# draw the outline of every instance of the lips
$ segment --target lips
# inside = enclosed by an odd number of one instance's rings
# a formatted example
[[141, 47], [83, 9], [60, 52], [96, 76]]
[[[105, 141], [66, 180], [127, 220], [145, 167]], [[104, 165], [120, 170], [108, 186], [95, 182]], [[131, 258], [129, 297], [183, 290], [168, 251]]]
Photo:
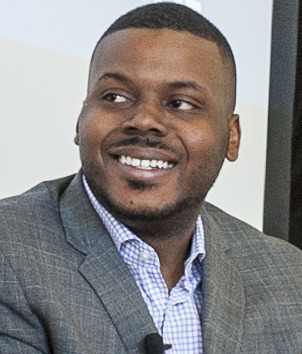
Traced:
[[165, 172], [172, 170], [177, 164], [178, 166], [179, 159], [176, 152], [169, 147], [163, 148], [159, 148], [147, 146], [147, 143], [137, 145], [137, 141], [135, 145], [118, 146], [121, 144], [115, 144], [115, 146], [110, 146], [107, 151], [108, 155], [115, 159], [118, 163], [128, 169], [123, 169], [123, 171], [131, 174], [133, 173], [136, 175], [137, 170], [137, 176], [141, 176], [141, 173], [147, 173], [146, 176], [161, 176]]
[[171, 162], [163, 160], [151, 159], [141, 159], [129, 156], [130, 155], [121, 155], [118, 160], [122, 164], [146, 170], [163, 169], [165, 170], [170, 169], [175, 165]]

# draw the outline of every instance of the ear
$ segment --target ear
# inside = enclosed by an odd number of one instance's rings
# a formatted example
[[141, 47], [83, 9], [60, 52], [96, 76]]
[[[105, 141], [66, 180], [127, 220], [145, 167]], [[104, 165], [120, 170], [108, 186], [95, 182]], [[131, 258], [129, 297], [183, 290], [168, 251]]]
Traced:
[[239, 120], [239, 116], [236, 114], [234, 114], [231, 119], [229, 123], [229, 139], [228, 148], [227, 152], [226, 157], [229, 161], [234, 161], [238, 158], [238, 154], [240, 142], [241, 132]]
[[82, 109], [80, 113], [79, 117], [77, 121], [76, 128], [76, 135], [74, 139], [74, 143], [77, 145], [79, 145], [80, 138], [79, 137], [79, 122], [84, 110], [87, 106], [87, 100], [84, 100]]
[[79, 145], [79, 118], [76, 125], [76, 135], [74, 139], [74, 143], [77, 145]]

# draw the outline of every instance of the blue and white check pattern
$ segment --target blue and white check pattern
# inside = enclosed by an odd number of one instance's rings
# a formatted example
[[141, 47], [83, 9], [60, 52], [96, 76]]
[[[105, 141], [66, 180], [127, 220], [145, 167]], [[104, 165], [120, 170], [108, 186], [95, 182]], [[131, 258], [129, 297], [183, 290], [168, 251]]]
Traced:
[[168, 289], [160, 271], [160, 263], [157, 255], [153, 248], [141, 240], [126, 227], [112, 216], [96, 199], [90, 189], [86, 180], [85, 176], [83, 176], [84, 185], [89, 198], [96, 211], [102, 220], [113, 240], [124, 261], [128, 266], [136, 282], [156, 326], [159, 332], [162, 336], [165, 344], [172, 344], [172, 348], [166, 352], [170, 354], [202, 354], [201, 310], [202, 304], [201, 277], [202, 275], [202, 261], [205, 255], [203, 225], [200, 217], [198, 218], [192, 241], [191, 252], [185, 264], [185, 269], [184, 274], [174, 288], [168, 294]]

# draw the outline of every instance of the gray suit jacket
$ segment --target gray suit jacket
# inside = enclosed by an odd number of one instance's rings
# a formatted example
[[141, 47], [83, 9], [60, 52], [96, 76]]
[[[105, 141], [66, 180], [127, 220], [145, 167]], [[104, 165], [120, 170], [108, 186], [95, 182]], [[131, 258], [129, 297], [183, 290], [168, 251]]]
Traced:
[[[143, 353], [142, 341], [145, 335], [157, 331], [133, 278], [118, 253], [111, 239], [88, 200], [79, 173], [75, 178], [71, 177], [51, 182], [45, 182], [23, 195], [2, 201], [0, 207], [0, 353], [73, 353], [118, 353]], [[202, 214], [205, 230], [207, 255], [203, 267], [203, 314], [202, 321], [204, 354], [266, 353], [291, 354], [299, 353], [302, 346], [302, 252], [282, 241], [265, 236], [249, 226], [229, 216], [212, 206], [206, 204]]]

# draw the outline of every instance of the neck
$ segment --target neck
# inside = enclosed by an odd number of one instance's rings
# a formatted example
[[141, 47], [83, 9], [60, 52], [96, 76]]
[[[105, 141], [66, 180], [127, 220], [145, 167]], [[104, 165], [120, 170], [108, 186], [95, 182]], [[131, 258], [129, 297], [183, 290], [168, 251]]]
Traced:
[[137, 220], [130, 222], [124, 222], [126, 226], [140, 238], [154, 249], [158, 255], [160, 261], [161, 271], [169, 290], [175, 285], [184, 273], [184, 264], [189, 255], [191, 246], [191, 242], [195, 227], [198, 214], [188, 213], [188, 215], [180, 217], [179, 215], [174, 218], [156, 221], [148, 221], [138, 222]]

